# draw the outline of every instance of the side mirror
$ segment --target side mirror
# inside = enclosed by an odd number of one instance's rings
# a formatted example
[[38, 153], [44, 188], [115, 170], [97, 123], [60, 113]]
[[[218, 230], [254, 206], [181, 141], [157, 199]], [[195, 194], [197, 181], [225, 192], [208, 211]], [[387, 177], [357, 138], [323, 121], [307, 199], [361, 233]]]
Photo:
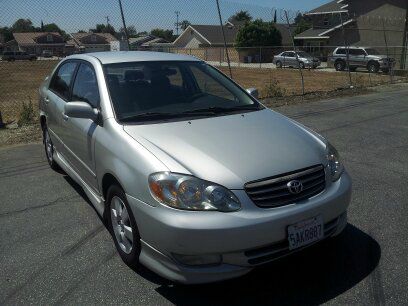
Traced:
[[96, 121], [100, 112], [96, 109], [92, 108], [92, 106], [85, 102], [69, 102], [65, 104], [64, 111], [64, 115], [68, 117], [77, 118], [90, 119], [94, 121]]
[[249, 88], [245, 90], [248, 92], [246, 93], [248, 93], [255, 98], [258, 99], [259, 95], [258, 89], [254, 88]]

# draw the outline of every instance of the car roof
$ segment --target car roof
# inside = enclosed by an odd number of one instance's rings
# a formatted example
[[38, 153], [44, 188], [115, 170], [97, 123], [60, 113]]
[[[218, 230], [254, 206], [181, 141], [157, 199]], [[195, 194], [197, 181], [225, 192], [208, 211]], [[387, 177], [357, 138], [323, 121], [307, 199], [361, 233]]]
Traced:
[[102, 64], [107, 64], [128, 62], [161, 61], [202, 61], [195, 57], [188, 55], [169, 53], [162, 52], [144, 51], [108, 51], [104, 52], [98, 52], [82, 54], [68, 56], [67, 59], [85, 59], [89, 57], [97, 58]]

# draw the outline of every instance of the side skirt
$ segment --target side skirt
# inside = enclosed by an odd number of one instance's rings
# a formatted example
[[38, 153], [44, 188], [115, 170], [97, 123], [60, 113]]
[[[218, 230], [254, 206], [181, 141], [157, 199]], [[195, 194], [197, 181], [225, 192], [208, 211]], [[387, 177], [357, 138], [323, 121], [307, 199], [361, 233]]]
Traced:
[[69, 165], [61, 154], [57, 151], [56, 152], [55, 150], [54, 155], [55, 160], [62, 169], [77, 183], [82, 187], [85, 193], [97, 211], [102, 217], [105, 209], [104, 201], [102, 197], [94, 192], [85, 182], [72, 167], [69, 166]]

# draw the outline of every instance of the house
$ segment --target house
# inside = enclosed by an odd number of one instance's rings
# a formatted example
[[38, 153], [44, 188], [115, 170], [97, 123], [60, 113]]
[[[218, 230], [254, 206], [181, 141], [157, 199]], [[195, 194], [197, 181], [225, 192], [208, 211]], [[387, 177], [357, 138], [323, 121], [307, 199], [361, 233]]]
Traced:
[[51, 51], [53, 55], [59, 56], [68, 55], [74, 53], [74, 46], [66, 42], [63, 37], [59, 33], [55, 32], [28, 32], [24, 33], [13, 33], [14, 39], [5, 43], [4, 46], [4, 51], [8, 50], [13, 51], [24, 51], [31, 54], [42, 55], [44, 50]]
[[[407, 22], [406, 24], [408, 0], [372, 0], [368, 1], [354, 0], [333, 0], [305, 14], [310, 17], [312, 24], [311, 28], [295, 36], [295, 40], [309, 51], [323, 55], [327, 55], [335, 46], [341, 46], [345, 44], [359, 46], [372, 46], [378, 49], [381, 53], [385, 53], [385, 37], [389, 46], [399, 46], [391, 50], [399, 57], [406, 49]], [[343, 23], [345, 36], [342, 33], [342, 25]]]
[[90, 32], [88, 33], [74, 33], [70, 34], [72, 39], [69, 42], [75, 45], [76, 52], [93, 52], [108, 51], [112, 51], [116, 50], [121, 45], [119, 40], [109, 33], [96, 33]]

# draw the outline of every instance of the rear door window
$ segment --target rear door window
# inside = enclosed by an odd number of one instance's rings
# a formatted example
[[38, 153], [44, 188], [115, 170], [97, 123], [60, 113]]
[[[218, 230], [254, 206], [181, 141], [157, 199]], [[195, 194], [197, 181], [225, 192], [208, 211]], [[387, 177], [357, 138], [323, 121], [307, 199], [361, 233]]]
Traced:
[[75, 70], [77, 66], [77, 62], [66, 62], [59, 67], [56, 73], [55, 73], [51, 82], [50, 89], [52, 91], [62, 98], [67, 101], [69, 100], [70, 87]]

